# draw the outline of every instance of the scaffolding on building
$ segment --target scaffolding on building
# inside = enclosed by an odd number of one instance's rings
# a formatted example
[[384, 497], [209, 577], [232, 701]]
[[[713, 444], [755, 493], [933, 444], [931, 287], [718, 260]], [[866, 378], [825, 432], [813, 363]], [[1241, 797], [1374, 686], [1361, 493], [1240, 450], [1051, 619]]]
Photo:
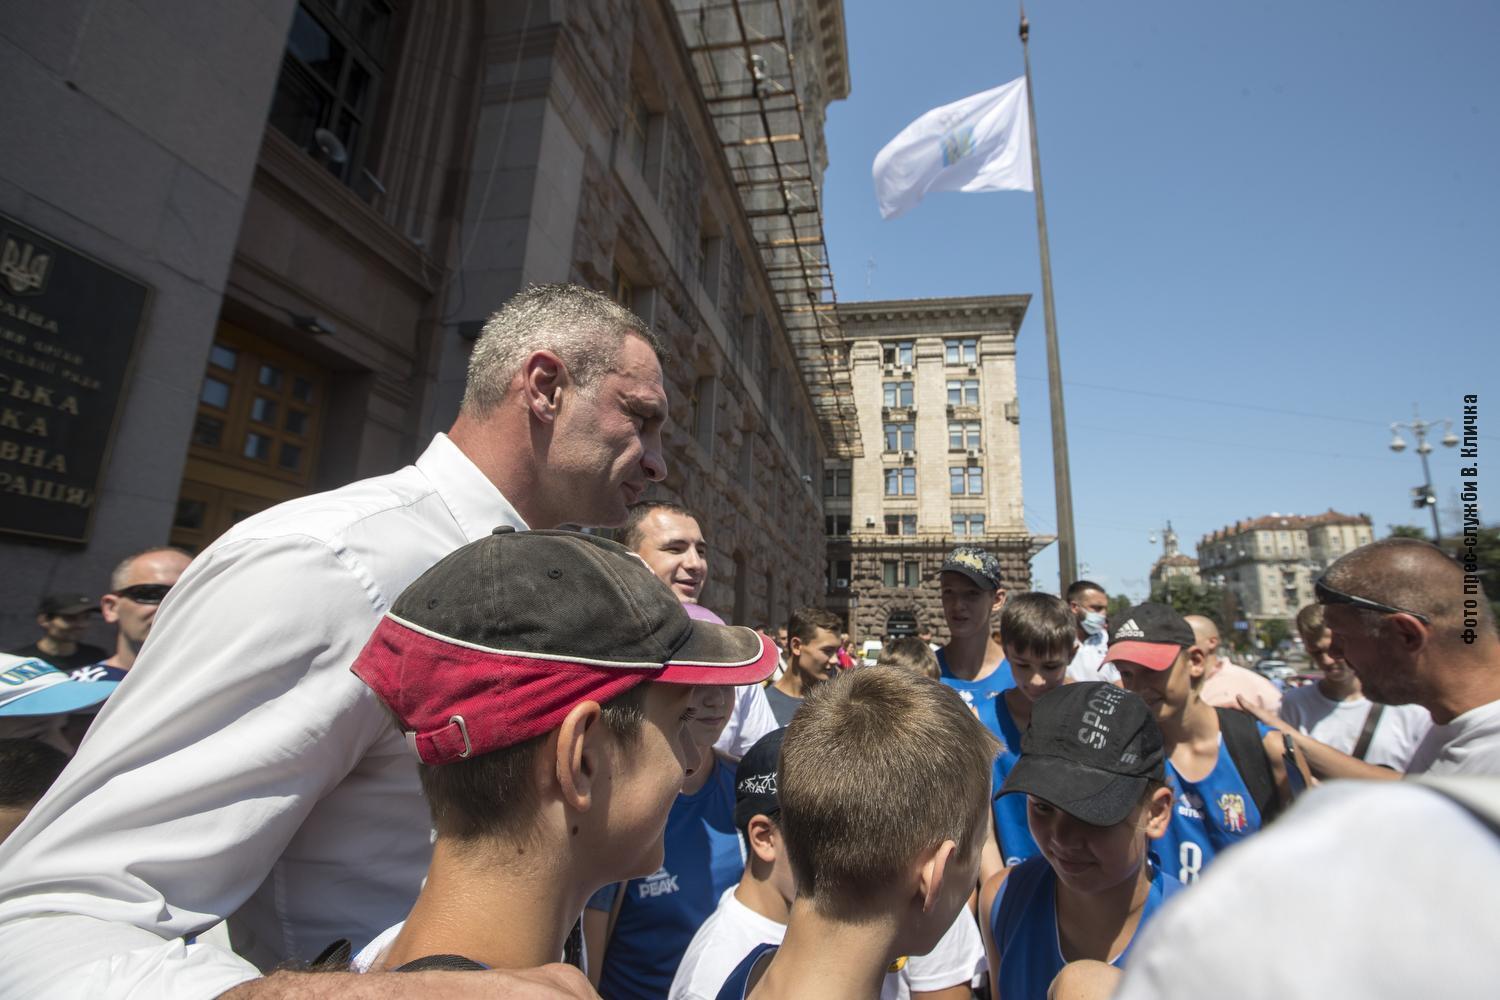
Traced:
[[[822, 155], [820, 122], [811, 128], [802, 94], [808, 82], [794, 50], [809, 38], [809, 25], [793, 22], [791, 4], [813, 0], [673, 0], [680, 28], [768, 277], [803, 380], [812, 399], [830, 458], [849, 459], [863, 454], [848, 357], [841, 333], [834, 284], [824, 233], [821, 207]], [[840, 16], [838, 3], [822, 3]]]

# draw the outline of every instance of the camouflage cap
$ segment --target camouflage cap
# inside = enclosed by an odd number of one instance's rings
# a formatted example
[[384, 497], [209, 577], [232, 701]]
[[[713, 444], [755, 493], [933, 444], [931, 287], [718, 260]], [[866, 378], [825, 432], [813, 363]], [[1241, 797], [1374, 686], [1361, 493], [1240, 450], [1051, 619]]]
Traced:
[[956, 572], [965, 576], [982, 588], [993, 591], [1003, 589], [1001, 565], [997, 559], [984, 549], [976, 546], [964, 545], [956, 547], [948, 553], [942, 566], [940, 572]]

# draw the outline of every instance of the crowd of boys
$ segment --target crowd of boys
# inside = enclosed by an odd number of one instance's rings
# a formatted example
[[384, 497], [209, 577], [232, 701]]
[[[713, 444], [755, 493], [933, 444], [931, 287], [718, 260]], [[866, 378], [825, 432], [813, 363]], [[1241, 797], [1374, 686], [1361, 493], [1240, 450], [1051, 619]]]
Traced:
[[[948, 640], [892, 639], [863, 667], [841, 620], [819, 607], [794, 610], [780, 636], [729, 624], [702, 603], [711, 549], [691, 509], [642, 497], [666, 473], [660, 438], [668, 415], [660, 345], [649, 328], [610, 300], [570, 285], [522, 292], [488, 323], [474, 350], [462, 412], [409, 469], [281, 506], [240, 524], [198, 557], [162, 547], [123, 560], [98, 608], [117, 632], [114, 652], [81, 643], [81, 627], [95, 603], [77, 594], [47, 598], [38, 614], [43, 638], [0, 663], [0, 995], [32, 996], [371, 997], [418, 995], [641, 998], [1027, 998], [1049, 996], [1335, 995], [1333, 961], [1275, 909], [1313, 889], [1325, 925], [1357, 924], [1358, 996], [1408, 995], [1411, 922], [1371, 920], [1385, 894], [1417, 912], [1429, 885], [1460, 879], [1471, 901], [1500, 890], [1500, 639], [1486, 607], [1464, 605], [1465, 573], [1433, 545], [1396, 539], [1359, 548], [1330, 566], [1296, 624], [1321, 677], [1315, 685], [1270, 695], [1222, 660], [1215, 623], [1148, 602], [1110, 615], [1103, 587], [1079, 580], [1062, 595], [1007, 594], [998, 560], [975, 545], [953, 549], [937, 576]], [[1444, 946], [1426, 992], [1470, 995], [1487, 951]], [[1463, 903], [1441, 921], [1463, 943], [1500, 931], [1493, 906]], [[1237, 946], [1279, 922], [1276, 969], [1243, 970]], [[1410, 866], [1393, 832], [1444, 847]], [[1432, 830], [1410, 821], [1415, 804], [1434, 816]], [[617, 540], [560, 526], [614, 527]]]

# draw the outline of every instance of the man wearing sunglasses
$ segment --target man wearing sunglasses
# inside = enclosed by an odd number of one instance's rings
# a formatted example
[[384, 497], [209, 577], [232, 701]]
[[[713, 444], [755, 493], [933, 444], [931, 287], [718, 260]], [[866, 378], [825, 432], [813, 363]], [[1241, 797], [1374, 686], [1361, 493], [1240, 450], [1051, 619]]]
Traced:
[[[1385, 705], [1418, 705], [1430, 711], [1434, 725], [1410, 759], [1406, 773], [1500, 775], [1500, 639], [1484, 593], [1466, 594], [1464, 568], [1436, 547], [1421, 540], [1391, 538], [1365, 545], [1338, 559], [1316, 583], [1315, 595], [1332, 638], [1329, 654], [1346, 662], [1358, 677], [1366, 698]], [[1356, 759], [1300, 733], [1277, 718], [1241, 701], [1241, 707], [1288, 735], [1315, 775], [1328, 778], [1347, 777], [1390, 780], [1401, 777], [1397, 772]], [[1465, 627], [1466, 613], [1476, 625]]]
[[76, 681], [121, 680], [134, 664], [140, 649], [150, 631], [159, 605], [187, 567], [191, 557], [179, 548], [159, 547], [132, 554], [120, 562], [112, 574], [110, 591], [99, 602], [104, 621], [117, 626], [114, 654], [91, 665], [74, 669], [70, 674]]

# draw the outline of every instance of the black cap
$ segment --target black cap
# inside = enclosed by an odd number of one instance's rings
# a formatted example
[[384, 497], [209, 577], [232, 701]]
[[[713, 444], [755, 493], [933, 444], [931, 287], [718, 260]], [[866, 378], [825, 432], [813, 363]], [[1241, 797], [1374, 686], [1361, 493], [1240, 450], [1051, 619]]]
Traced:
[[1152, 670], [1165, 670], [1171, 668], [1182, 648], [1195, 645], [1196, 637], [1182, 615], [1166, 604], [1147, 602], [1130, 608], [1121, 615], [1112, 617], [1106, 662], [1122, 660], [1141, 664]]
[[744, 830], [754, 815], [776, 816], [780, 813], [777, 778], [780, 752], [787, 729], [783, 727], [764, 735], [752, 746], [739, 763], [736, 772], [734, 821], [738, 829]]
[[1149, 781], [1165, 780], [1163, 737], [1149, 709], [1137, 695], [1101, 681], [1067, 684], [1046, 693], [1033, 706], [1031, 723], [1021, 741], [1021, 754], [998, 794], [1028, 793], [1083, 821], [1098, 826], [1112, 826], [1127, 818], [1144, 793]]
[[79, 614], [98, 610], [98, 600], [78, 593], [49, 594], [41, 599], [38, 609], [38, 613], [48, 617]]
[[984, 590], [998, 591], [1003, 586], [1001, 568], [998, 559], [980, 546], [962, 545], [954, 548], [947, 554], [939, 572], [956, 572], [966, 577]]

